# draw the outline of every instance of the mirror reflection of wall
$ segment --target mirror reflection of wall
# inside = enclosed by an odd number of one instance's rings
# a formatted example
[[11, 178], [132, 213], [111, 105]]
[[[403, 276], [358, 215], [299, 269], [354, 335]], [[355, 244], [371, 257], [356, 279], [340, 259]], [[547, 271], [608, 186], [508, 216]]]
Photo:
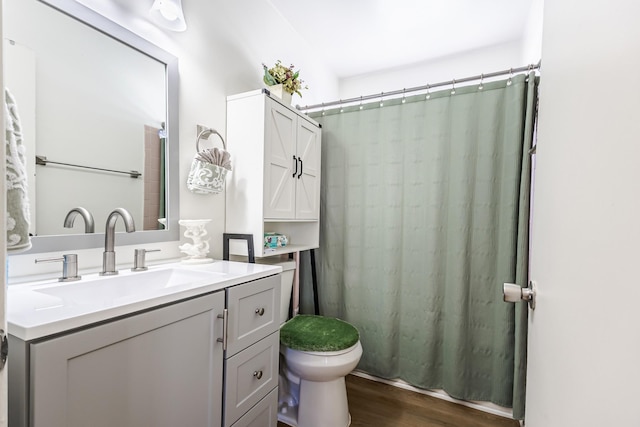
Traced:
[[[164, 64], [35, 0], [5, 0], [5, 84], [15, 97], [18, 106], [27, 151], [33, 236], [84, 233], [84, 227], [79, 223], [72, 229], [63, 228], [64, 217], [71, 208], [82, 205], [95, 216], [96, 232], [103, 232], [107, 214], [117, 207], [123, 207], [132, 213], [138, 229], [161, 229], [157, 219], [162, 217], [164, 208], [163, 139], [157, 136], [167, 117], [166, 71]], [[136, 170], [142, 174], [138, 179], [124, 174], [50, 164], [43, 166], [35, 164], [35, 155], [44, 156], [51, 161], [122, 171]]]

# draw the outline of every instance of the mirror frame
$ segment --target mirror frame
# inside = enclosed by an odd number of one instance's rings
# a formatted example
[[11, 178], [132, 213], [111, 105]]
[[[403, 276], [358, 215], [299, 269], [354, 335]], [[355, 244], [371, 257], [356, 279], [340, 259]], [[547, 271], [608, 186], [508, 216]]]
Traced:
[[[178, 70], [178, 58], [132, 32], [74, 0], [37, 0], [108, 36], [166, 65], [165, 87], [167, 98], [167, 115], [166, 130], [168, 137], [165, 159], [165, 174], [166, 186], [165, 191], [167, 225], [167, 230], [157, 230], [137, 231], [132, 233], [118, 232], [117, 245], [133, 245], [180, 240], [179, 213], [179, 166], [178, 87], [179, 83]], [[105, 245], [105, 233], [81, 234], [42, 236], [31, 237], [32, 248], [20, 254], [51, 252], [97, 248]]]

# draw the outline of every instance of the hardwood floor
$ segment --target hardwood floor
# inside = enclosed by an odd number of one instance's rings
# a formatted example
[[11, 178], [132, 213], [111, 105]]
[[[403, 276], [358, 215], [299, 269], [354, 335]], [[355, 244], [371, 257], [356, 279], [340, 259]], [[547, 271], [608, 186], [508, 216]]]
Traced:
[[[508, 419], [490, 414], [440, 399], [351, 375], [347, 379], [347, 391], [352, 422], [351, 427], [519, 427], [518, 421]], [[278, 427], [289, 427], [284, 424], [278, 422]]]

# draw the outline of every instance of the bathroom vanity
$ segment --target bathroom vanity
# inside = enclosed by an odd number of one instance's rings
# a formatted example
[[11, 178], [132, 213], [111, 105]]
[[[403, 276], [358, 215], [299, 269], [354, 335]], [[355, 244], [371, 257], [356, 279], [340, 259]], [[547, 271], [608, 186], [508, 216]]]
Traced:
[[275, 427], [277, 414], [280, 284], [279, 267], [231, 262], [217, 262], [212, 264], [190, 267], [177, 264], [153, 267], [142, 273], [125, 272], [110, 278], [89, 276], [74, 283], [42, 282], [11, 286], [8, 290], [10, 347], [9, 362], [9, 425], [13, 427], [114, 426], [214, 426], [237, 427], [255, 425]]

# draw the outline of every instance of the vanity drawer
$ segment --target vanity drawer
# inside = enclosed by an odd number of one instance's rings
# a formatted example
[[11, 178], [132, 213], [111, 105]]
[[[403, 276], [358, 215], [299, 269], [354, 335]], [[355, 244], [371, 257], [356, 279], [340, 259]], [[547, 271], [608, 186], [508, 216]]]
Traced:
[[278, 388], [273, 390], [235, 423], [232, 427], [276, 427], [277, 425]]
[[225, 412], [225, 426], [230, 426], [278, 385], [279, 339], [279, 332], [275, 332], [255, 344], [226, 360], [226, 367]]
[[279, 329], [280, 307], [280, 274], [255, 281], [229, 288], [227, 292], [228, 321], [228, 340], [226, 358], [230, 357], [257, 341], [271, 334]]

